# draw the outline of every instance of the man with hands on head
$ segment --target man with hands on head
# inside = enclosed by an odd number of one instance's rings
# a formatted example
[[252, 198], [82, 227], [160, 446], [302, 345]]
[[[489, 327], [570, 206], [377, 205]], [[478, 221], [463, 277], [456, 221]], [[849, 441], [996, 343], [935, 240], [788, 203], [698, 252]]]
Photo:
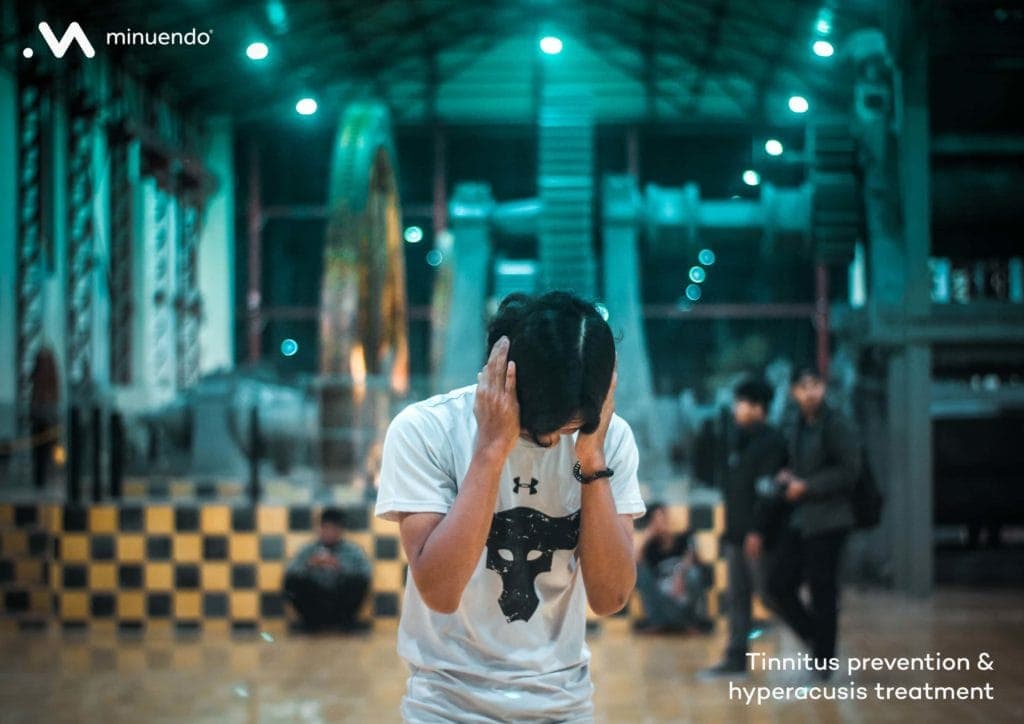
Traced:
[[385, 439], [376, 515], [398, 521], [409, 568], [397, 647], [411, 669], [401, 715], [414, 722], [591, 721], [592, 692], [585, 635], [587, 603], [600, 616], [623, 609], [635, 584], [631, 521], [644, 512], [637, 479], [638, 453], [629, 425], [614, 413], [615, 351], [611, 330], [592, 304], [564, 291], [537, 296], [510, 295], [501, 304], [488, 329], [489, 358], [477, 376], [477, 383], [408, 406], [392, 421]]

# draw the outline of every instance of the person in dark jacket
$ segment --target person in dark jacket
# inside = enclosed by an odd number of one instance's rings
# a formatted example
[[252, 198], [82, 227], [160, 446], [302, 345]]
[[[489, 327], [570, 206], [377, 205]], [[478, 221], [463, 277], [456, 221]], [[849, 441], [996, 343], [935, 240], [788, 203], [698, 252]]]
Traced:
[[30, 417], [30, 426], [33, 448], [32, 464], [34, 485], [38, 491], [45, 488], [49, 478], [49, 465], [58, 436], [59, 410], [59, 378], [56, 357], [49, 347], [43, 346], [37, 354], [31, 374]]
[[[838, 568], [845, 539], [854, 522], [851, 494], [861, 470], [860, 443], [854, 426], [844, 415], [824, 402], [827, 384], [815, 367], [796, 368], [792, 377], [790, 391], [799, 413], [783, 428], [789, 450], [789, 464], [776, 478], [784, 496], [793, 506], [788, 523], [782, 530], [767, 583], [768, 600], [779, 615], [811, 648], [819, 678], [828, 679], [829, 673], [821, 661], [835, 656], [838, 615]], [[797, 591], [805, 581], [811, 594], [809, 608], [801, 600]]]
[[761, 380], [749, 379], [740, 383], [734, 390], [733, 417], [735, 425], [734, 444], [729, 456], [724, 495], [726, 526], [723, 542], [728, 574], [728, 643], [724, 658], [719, 664], [700, 672], [701, 678], [743, 675], [747, 669], [746, 657], [751, 620], [751, 602], [753, 590], [761, 590], [761, 555], [765, 546], [766, 528], [776, 512], [770, 510], [770, 503], [758, 497], [756, 487], [759, 479], [774, 477], [785, 463], [787, 452], [785, 440], [780, 433], [764, 421], [773, 396], [773, 389]]

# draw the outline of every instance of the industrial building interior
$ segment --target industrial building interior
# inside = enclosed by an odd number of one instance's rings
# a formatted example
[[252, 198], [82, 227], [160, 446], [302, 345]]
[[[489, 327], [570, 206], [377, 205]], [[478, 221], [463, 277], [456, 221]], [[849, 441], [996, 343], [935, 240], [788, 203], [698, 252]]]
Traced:
[[[1024, 5], [1010, 0], [184, 0], [0, 0], [0, 719], [7, 721], [397, 721], [406, 675], [394, 646], [408, 573], [397, 524], [373, 516], [386, 429], [407, 404], [472, 383], [487, 355], [485, 325], [507, 294], [569, 289], [595, 304], [617, 338], [616, 410], [636, 435], [643, 501], [664, 503], [710, 570], [710, 635], [642, 636], [633, 629], [642, 607], [635, 595], [621, 615], [588, 621], [596, 721], [1020, 721], [1024, 714], [1024, 574], [1024, 202]], [[854, 421], [883, 501], [880, 523], [850, 535], [841, 567], [840, 653], [845, 656], [993, 655], [992, 673], [935, 673], [929, 682], [996, 687], [989, 701], [734, 701], [725, 684], [695, 680], [724, 642], [727, 570], [721, 549], [735, 385], [753, 373], [775, 389], [767, 420], [779, 425], [792, 413], [791, 373], [811, 363], [828, 383], [828, 403]], [[283, 586], [286, 563], [314, 536], [319, 512], [337, 506], [373, 568], [361, 616], [373, 629], [357, 636], [299, 634]], [[801, 644], [759, 601], [754, 650], [793, 654]], [[916, 686], [924, 674], [888, 671], [866, 681]]]

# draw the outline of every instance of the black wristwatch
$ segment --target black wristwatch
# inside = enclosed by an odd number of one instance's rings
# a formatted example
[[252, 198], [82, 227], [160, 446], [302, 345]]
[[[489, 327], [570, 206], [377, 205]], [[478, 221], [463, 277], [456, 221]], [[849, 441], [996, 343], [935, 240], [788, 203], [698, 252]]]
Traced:
[[580, 461], [577, 460], [573, 467], [573, 473], [575, 478], [582, 484], [588, 484], [600, 478], [609, 478], [614, 474], [614, 470], [610, 468], [606, 468], [598, 471], [589, 476], [584, 476], [582, 472]]

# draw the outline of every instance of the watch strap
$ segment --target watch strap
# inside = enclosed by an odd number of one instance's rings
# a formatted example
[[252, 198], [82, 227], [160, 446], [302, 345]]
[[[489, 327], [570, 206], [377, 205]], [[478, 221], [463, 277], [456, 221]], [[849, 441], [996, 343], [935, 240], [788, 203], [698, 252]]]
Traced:
[[580, 461], [577, 460], [573, 467], [573, 473], [575, 478], [582, 484], [588, 484], [601, 478], [609, 478], [614, 474], [614, 470], [610, 468], [599, 470], [588, 476], [585, 476], [582, 472], [582, 467]]

